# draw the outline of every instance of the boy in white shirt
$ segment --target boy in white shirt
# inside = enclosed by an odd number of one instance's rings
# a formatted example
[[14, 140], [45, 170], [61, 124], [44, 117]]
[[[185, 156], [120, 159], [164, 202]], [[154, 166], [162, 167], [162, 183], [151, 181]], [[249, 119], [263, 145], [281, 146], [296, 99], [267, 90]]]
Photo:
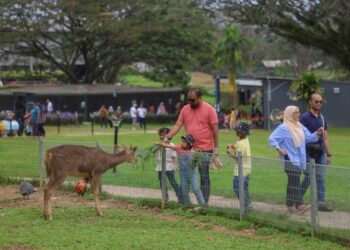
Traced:
[[[176, 194], [178, 201], [180, 202], [181, 193], [180, 188], [176, 181], [175, 174], [175, 170], [178, 169], [177, 160], [177, 155], [176, 151], [169, 148], [166, 148], [166, 176], [167, 176], [170, 183]], [[156, 170], [158, 173], [158, 177], [160, 182], [160, 186], [161, 188], [162, 161], [162, 155], [161, 151], [158, 151], [157, 158], [157, 163]], [[170, 130], [169, 128], [160, 128], [158, 131], [159, 138], [162, 143], [163, 141]], [[168, 201], [168, 192], [166, 188], [166, 198]], [[168, 144], [175, 147], [175, 144], [171, 143]]]

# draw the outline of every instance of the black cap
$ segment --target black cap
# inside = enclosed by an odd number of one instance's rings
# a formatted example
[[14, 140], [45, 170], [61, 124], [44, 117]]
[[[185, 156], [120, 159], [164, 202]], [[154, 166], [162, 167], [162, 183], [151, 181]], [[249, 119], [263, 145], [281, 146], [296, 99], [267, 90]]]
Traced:
[[241, 123], [235, 127], [235, 129], [236, 131], [245, 135], [249, 135], [250, 134], [249, 131], [249, 125], [245, 123]]
[[191, 134], [187, 134], [189, 135], [183, 136], [182, 135], [181, 139], [185, 140], [188, 144], [192, 147], [195, 142], [195, 141], [192, 135]]

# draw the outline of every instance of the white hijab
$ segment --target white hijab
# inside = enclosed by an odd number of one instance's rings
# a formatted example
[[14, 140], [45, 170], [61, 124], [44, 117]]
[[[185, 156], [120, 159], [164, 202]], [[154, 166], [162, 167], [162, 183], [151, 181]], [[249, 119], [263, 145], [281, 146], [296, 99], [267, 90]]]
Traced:
[[293, 112], [294, 112], [299, 108], [295, 106], [287, 106], [284, 111], [284, 116], [283, 118], [286, 125], [288, 129], [291, 134], [294, 144], [296, 147], [300, 147], [303, 142], [305, 139], [305, 138], [301, 123], [300, 124], [299, 120], [294, 120], [293, 117]]

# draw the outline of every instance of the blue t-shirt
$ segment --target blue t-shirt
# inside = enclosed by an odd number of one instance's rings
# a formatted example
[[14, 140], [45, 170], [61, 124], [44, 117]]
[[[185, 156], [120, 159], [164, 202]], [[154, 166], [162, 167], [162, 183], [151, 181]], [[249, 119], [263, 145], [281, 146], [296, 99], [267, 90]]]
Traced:
[[[318, 116], [316, 116], [309, 111], [307, 111], [300, 117], [300, 121], [309, 131], [309, 132], [313, 133], [319, 129], [320, 127], [324, 127], [324, 130], [327, 130], [327, 123], [321, 113], [320, 112]], [[318, 143], [323, 143], [323, 136], [320, 136]]]
[[35, 106], [31, 111], [30, 117], [32, 122], [33, 123], [37, 123], [38, 119], [38, 117], [40, 114], [40, 108], [37, 106]]

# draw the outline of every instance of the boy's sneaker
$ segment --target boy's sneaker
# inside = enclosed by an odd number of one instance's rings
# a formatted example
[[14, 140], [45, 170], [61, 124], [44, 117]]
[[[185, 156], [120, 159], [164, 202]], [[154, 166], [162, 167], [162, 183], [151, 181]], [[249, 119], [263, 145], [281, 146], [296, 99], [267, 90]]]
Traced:
[[332, 212], [334, 209], [327, 207], [327, 205], [323, 204], [319, 205], [318, 206], [318, 211], [325, 212]]
[[301, 204], [297, 209], [298, 213], [301, 214], [305, 213], [306, 211], [310, 210], [311, 206], [312, 205]]

